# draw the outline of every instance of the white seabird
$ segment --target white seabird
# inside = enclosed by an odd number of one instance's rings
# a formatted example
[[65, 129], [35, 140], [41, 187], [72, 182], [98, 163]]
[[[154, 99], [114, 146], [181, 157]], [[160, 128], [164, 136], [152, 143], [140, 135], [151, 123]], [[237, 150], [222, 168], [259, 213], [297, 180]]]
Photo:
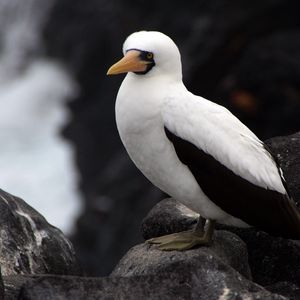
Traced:
[[[165, 250], [177, 249], [182, 250], [190, 248], [198, 244], [208, 244], [211, 240], [215, 221], [224, 224], [240, 227], [254, 226], [272, 234], [294, 239], [300, 239], [300, 212], [288, 193], [282, 173], [272, 155], [261, 140], [225, 108], [188, 91], [182, 81], [182, 70], [180, 53], [174, 42], [163, 33], [151, 31], [141, 31], [132, 34], [127, 38], [123, 46], [124, 57], [108, 70], [108, 75], [128, 72], [118, 92], [116, 104], [116, 118], [118, 130], [122, 141], [133, 162], [149, 180], [163, 191], [201, 215], [195, 230], [173, 234], [152, 239], [150, 242], [159, 244], [159, 248]], [[205, 230], [204, 225], [205, 218], [208, 224]]]

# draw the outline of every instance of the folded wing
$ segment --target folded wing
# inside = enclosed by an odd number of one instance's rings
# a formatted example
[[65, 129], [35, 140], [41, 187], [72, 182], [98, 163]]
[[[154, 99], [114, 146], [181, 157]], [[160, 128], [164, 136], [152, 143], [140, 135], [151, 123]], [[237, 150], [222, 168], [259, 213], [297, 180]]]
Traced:
[[[282, 173], [271, 154], [262, 142], [245, 126], [225, 108], [199, 97], [192, 96], [186, 101], [179, 102], [181, 99], [169, 99], [166, 103], [163, 113], [166, 135], [173, 144], [179, 159], [188, 166], [204, 193], [217, 205], [230, 214], [241, 219], [250, 225], [255, 226], [274, 235], [278, 235], [289, 238], [300, 239], [300, 214], [294, 202], [288, 195]], [[173, 101], [178, 101], [175, 106]]]

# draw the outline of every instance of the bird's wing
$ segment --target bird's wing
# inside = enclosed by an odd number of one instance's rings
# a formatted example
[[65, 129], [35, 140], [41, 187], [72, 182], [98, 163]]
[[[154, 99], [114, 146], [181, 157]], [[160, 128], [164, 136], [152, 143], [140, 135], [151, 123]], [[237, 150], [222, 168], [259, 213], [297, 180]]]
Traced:
[[273, 234], [294, 238], [300, 238], [300, 215], [294, 203], [287, 194], [281, 172], [275, 161], [262, 142], [245, 126], [227, 110], [223, 107], [199, 97], [194, 96], [185, 101], [179, 101], [171, 98], [166, 101], [162, 114], [167, 137], [172, 142], [178, 157], [184, 164], [188, 166], [204, 193], [217, 205], [230, 214], [250, 224]]
[[251, 131], [232, 114], [225, 108], [203, 98], [195, 96], [191, 94], [187, 101], [182, 101], [169, 98], [163, 111], [163, 117], [164, 123], [167, 129], [179, 137], [191, 143], [201, 150], [210, 155], [237, 175], [258, 186], [285, 194], [286, 190], [283, 181], [284, 180], [281, 170], [263, 142], [258, 139], [255, 134]]

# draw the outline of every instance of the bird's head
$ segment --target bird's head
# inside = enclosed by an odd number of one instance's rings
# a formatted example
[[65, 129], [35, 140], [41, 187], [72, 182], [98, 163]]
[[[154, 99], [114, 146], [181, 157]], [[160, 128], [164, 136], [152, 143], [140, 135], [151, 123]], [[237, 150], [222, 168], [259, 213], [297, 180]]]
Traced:
[[107, 75], [109, 75], [132, 72], [138, 76], [145, 76], [162, 75], [173, 76], [181, 79], [182, 74], [181, 67], [181, 60], [179, 51], [176, 45], [171, 38], [160, 32], [154, 31], [140, 31], [132, 34], [124, 41], [123, 50], [124, 57], [108, 69]]

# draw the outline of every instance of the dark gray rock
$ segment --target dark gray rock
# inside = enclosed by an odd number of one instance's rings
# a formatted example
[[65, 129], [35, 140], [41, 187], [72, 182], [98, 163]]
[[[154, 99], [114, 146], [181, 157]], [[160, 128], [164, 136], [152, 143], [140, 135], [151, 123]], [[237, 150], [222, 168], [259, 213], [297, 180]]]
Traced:
[[298, 285], [288, 282], [279, 282], [277, 283], [266, 287], [267, 290], [273, 292], [271, 293], [275, 293], [283, 295], [289, 299], [290, 300], [299, 300], [300, 298], [300, 289]]
[[300, 285], [300, 242], [271, 236], [264, 232], [259, 231], [253, 228], [251, 229], [240, 229], [232, 227], [223, 226], [219, 226], [219, 228], [230, 230], [236, 234], [246, 243], [248, 251], [249, 263], [253, 276], [253, 280], [261, 285], [266, 286], [274, 284], [284, 281]]
[[[219, 231], [216, 235], [213, 245], [210, 247], [204, 247], [182, 252], [178, 251], [166, 252], [157, 250], [155, 246], [146, 244], [139, 245], [131, 249], [121, 260], [112, 273], [111, 277], [125, 276], [131, 278], [143, 275], [146, 281], [149, 276], [158, 276], [168, 278], [174, 282], [182, 281], [179, 289], [189, 287], [183, 299], [246, 299], [247, 296], [251, 299], [286, 299], [275, 294], [272, 294], [246, 278], [250, 278], [250, 274], [247, 262], [247, 254], [244, 243], [234, 235], [228, 232], [223, 232]], [[175, 284], [171, 287], [176, 289], [179, 288]], [[163, 288], [163, 281], [159, 287]]]
[[1, 300], [4, 299], [4, 286], [1, 273], [1, 266], [0, 269], [0, 298]]
[[120, 262], [110, 277], [102, 278], [94, 278], [70, 276], [44, 275], [23, 275], [5, 276], [6, 299], [10, 300], [17, 299], [36, 300], [53, 299], [83, 299], [130, 299], [148, 299], [152, 300], [159, 299], [169, 300], [173, 299], [200, 300], [212, 299], [237, 300], [243, 299], [288, 300], [288, 298], [270, 292], [249, 280], [251, 277], [247, 263], [247, 254], [244, 243], [233, 234], [225, 231], [218, 231], [214, 244], [209, 248], [205, 247], [183, 252], [165, 252], [158, 250], [153, 246], [146, 244], [139, 245], [131, 249]]
[[185, 231], [193, 228], [197, 222], [199, 215], [185, 206], [179, 202], [171, 198], [166, 198], [160, 202], [151, 209], [147, 215], [143, 220], [141, 227], [142, 235], [145, 240], [175, 232]]
[[[166, 269], [171, 270], [173, 265], [179, 265], [183, 266], [187, 263], [188, 267], [197, 261], [196, 269], [201, 266], [201, 272], [214, 272], [218, 269], [222, 269], [219, 264], [228, 266], [227, 269], [232, 268], [236, 270], [246, 278], [251, 279], [251, 275], [248, 263], [248, 257], [246, 247], [243, 241], [239, 239], [236, 235], [226, 231], [218, 231], [215, 235], [213, 244], [209, 247], [201, 247], [187, 251], [170, 251], [172, 252], [158, 250], [156, 246], [145, 243], [134, 247], [124, 256], [115, 268], [111, 275], [112, 276], [122, 276], [145, 275], [161, 273]], [[184, 267], [181, 272], [185, 272]]]
[[[43, 277], [27, 282], [22, 288], [19, 299], [29, 300], [59, 299], [63, 300], [72, 299], [76, 300], [95, 299], [117, 300], [122, 299], [136, 300], [137, 299], [149, 299], [153, 300], [164, 299], [168, 300], [175, 299], [192, 299], [190, 286], [193, 282], [193, 278], [185, 278], [182, 273], [175, 277], [175, 272], [169, 272], [167, 277], [160, 274], [148, 276], [123, 277], [107, 278], [97, 278], [61, 277]], [[178, 268], [173, 271], [180, 271]]]
[[[150, 210], [147, 215], [143, 220], [141, 229], [143, 237], [145, 240], [166, 234], [187, 230], [195, 226], [197, 219], [199, 215], [185, 206], [171, 198], [168, 198], [161, 201]], [[153, 224], [157, 224], [154, 227]]]
[[59, 274], [80, 274], [80, 268], [72, 245], [68, 239], [64, 236], [60, 230], [52, 226], [36, 211], [28, 205], [21, 199], [0, 190], [0, 250], [0, 261], [2, 276], [17, 274], [44, 274], [48, 273]]
[[[201, 271], [197, 271], [191, 264], [189, 267], [190, 273], [182, 272], [183, 268], [178, 264], [167, 270], [167, 267], [164, 273], [158, 273], [154, 275], [140, 276], [100, 278], [96, 278], [65, 276], [43, 276], [27, 279], [22, 288], [18, 299], [29, 300], [59, 299], [64, 300], [72, 299], [77, 300], [93, 299], [98, 300], [107, 299], [114, 299], [118, 300], [123, 299], [134, 300], [139, 299], [160, 300], [158, 299], [171, 300], [175, 299], [198, 300], [216, 299], [225, 300], [255, 299], [266, 300], [287, 300], [287, 298], [271, 293], [252, 283], [241, 277], [238, 273], [234, 273], [235, 278], [235, 282], [222, 278], [222, 283], [226, 282], [229, 285], [222, 286], [218, 283], [214, 273], [210, 273], [211, 277], [206, 277], [206, 283], [201, 276], [203, 275]], [[235, 289], [240, 288], [240, 293], [235, 292], [235, 290], [229, 288], [234, 286]], [[205, 288], [208, 284], [211, 288], [208, 292]], [[187, 265], [185, 265], [186, 272]]]
[[[276, 290], [277, 293], [289, 296], [293, 294], [297, 295], [300, 281], [300, 242], [271, 236], [264, 232], [259, 231], [254, 228], [244, 229], [221, 225], [217, 225], [217, 228], [230, 231], [236, 234], [242, 240], [246, 243], [248, 252], [248, 260], [252, 275], [253, 281], [267, 289], [281, 282], [286, 282], [284, 290], [280, 290], [280, 284]], [[172, 225], [177, 219], [177, 224], [182, 224], [182, 227], [177, 226], [175, 230], [180, 231], [190, 229], [193, 218], [191, 214], [185, 215], [181, 205], [176, 201], [169, 198], [160, 202], [157, 210], [155, 206], [150, 212], [148, 217], [144, 221], [148, 226], [143, 225], [143, 236], [149, 238], [170, 233], [174, 227]], [[166, 211], [168, 215], [174, 215], [173, 221], [164, 223], [162, 216], [164, 216], [164, 204], [166, 204]], [[237, 252], [232, 246], [232, 255], [237, 258]], [[219, 234], [216, 230], [216, 239]], [[184, 222], [189, 219], [189, 223]], [[172, 214], [172, 206], [174, 211]], [[196, 215], [194, 220], [196, 221]]]
[[295, 201], [300, 204], [300, 132], [291, 135], [285, 136], [275, 137], [265, 141], [265, 142], [269, 147], [274, 155], [277, 159], [282, 169], [290, 192]]
[[24, 284], [28, 282], [33, 280], [34, 276], [32, 275], [8, 275], [10, 276], [5, 276], [3, 277], [5, 293], [5, 300], [14, 300], [19, 299], [20, 292]]

